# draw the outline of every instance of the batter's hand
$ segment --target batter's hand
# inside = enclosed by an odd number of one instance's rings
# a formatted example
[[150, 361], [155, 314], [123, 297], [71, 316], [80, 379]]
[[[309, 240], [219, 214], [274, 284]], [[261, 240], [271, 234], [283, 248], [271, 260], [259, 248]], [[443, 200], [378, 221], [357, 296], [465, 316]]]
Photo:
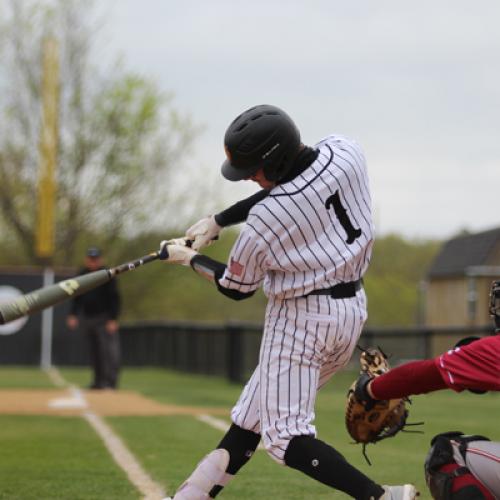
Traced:
[[193, 240], [192, 247], [197, 251], [202, 248], [211, 244], [216, 239], [217, 239], [220, 232], [223, 228], [216, 223], [214, 215], [207, 217], [200, 220], [186, 230], [186, 237], [191, 240]]
[[159, 252], [161, 260], [170, 263], [180, 264], [185, 266], [189, 266], [192, 258], [198, 253], [187, 245], [186, 247], [186, 239], [182, 238], [179, 238], [174, 240], [163, 240], [160, 244], [160, 248]]

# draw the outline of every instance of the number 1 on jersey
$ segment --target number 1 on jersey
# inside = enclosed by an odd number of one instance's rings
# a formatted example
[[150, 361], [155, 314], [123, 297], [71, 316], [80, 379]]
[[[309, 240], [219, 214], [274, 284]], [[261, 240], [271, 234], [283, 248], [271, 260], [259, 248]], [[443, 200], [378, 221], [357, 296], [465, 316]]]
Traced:
[[347, 235], [346, 244], [352, 244], [362, 233], [360, 229], [353, 226], [346, 209], [342, 204], [339, 194], [338, 190], [326, 200], [325, 205], [327, 210], [333, 207], [335, 214]]

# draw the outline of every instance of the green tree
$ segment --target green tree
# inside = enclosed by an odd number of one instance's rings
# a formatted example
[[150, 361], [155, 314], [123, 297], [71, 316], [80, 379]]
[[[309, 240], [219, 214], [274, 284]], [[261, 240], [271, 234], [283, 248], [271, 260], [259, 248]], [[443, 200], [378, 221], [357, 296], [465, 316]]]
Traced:
[[422, 296], [419, 288], [421, 283], [425, 278], [432, 261], [440, 248], [441, 242], [437, 241], [411, 241], [397, 235], [388, 235], [375, 240], [371, 263], [365, 278], [365, 287], [368, 298], [368, 324], [372, 326], [412, 326], [420, 321]]
[[[262, 324], [267, 301], [260, 289], [251, 299], [234, 302], [216, 291], [214, 286], [190, 270], [179, 266], [157, 262], [144, 267], [141, 271], [125, 274], [119, 280], [124, 299], [124, 319], [133, 321], [165, 319], [207, 321], [243, 321]], [[396, 235], [388, 235], [376, 239], [371, 264], [364, 280], [368, 301], [368, 326], [376, 327], [393, 326], [413, 326], [419, 322], [419, 284], [425, 277], [431, 263], [441, 245], [440, 241], [412, 241]], [[113, 256], [113, 261], [120, 262], [131, 256], [140, 254], [144, 248], [153, 248], [162, 234], [145, 234], [124, 245], [118, 245], [122, 252]], [[202, 252], [219, 261], [225, 263], [238, 234], [238, 229], [229, 228], [221, 233], [221, 238]], [[177, 236], [173, 233], [164, 237]]]
[[91, 241], [107, 246], [125, 235], [137, 234], [150, 228], [151, 215], [160, 205], [167, 212], [166, 199], [171, 203], [178, 201], [172, 189], [176, 165], [190, 145], [197, 129], [188, 117], [177, 112], [169, 95], [165, 95], [148, 79], [128, 72], [117, 62], [105, 71], [94, 63], [94, 49], [98, 47], [97, 24], [91, 2], [74, 0], [41, 1], [13, 0], [7, 3], [0, 0], [0, 63], [2, 70], [0, 81], [0, 222], [4, 235], [3, 242], [15, 244], [16, 251], [31, 261], [36, 261], [34, 246], [36, 223], [37, 172], [39, 163], [38, 150], [41, 115], [41, 50], [43, 37], [49, 32], [60, 41], [60, 75], [59, 152], [57, 172], [57, 186], [56, 263], [73, 263], [78, 249]]

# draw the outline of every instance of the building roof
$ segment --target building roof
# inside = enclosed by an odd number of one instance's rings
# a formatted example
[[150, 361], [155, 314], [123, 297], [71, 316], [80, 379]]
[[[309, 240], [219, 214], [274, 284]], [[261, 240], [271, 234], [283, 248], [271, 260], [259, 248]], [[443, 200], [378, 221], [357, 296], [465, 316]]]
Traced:
[[500, 262], [496, 263], [490, 261], [500, 243], [500, 227], [494, 229], [474, 234], [466, 234], [458, 236], [447, 241], [443, 246], [430, 267], [428, 274], [428, 278], [459, 276], [463, 276], [468, 268], [472, 266], [481, 266], [493, 264], [500, 265]]

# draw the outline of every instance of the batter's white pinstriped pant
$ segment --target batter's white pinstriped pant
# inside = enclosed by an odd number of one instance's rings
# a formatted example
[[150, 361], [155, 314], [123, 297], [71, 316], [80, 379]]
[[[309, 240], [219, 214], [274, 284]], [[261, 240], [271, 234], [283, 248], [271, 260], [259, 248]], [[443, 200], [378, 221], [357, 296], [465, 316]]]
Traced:
[[279, 463], [284, 464], [284, 455], [289, 442], [294, 436], [305, 435], [316, 436], [314, 422], [314, 407], [317, 390], [327, 382], [333, 374], [346, 365], [353, 353], [366, 318], [366, 295], [361, 289], [355, 297], [346, 299], [333, 299], [328, 296], [320, 295], [281, 300], [270, 299], [266, 310], [265, 323], [259, 358], [259, 363], [231, 413], [233, 422], [242, 428], [260, 433], [265, 447], [271, 457]]

